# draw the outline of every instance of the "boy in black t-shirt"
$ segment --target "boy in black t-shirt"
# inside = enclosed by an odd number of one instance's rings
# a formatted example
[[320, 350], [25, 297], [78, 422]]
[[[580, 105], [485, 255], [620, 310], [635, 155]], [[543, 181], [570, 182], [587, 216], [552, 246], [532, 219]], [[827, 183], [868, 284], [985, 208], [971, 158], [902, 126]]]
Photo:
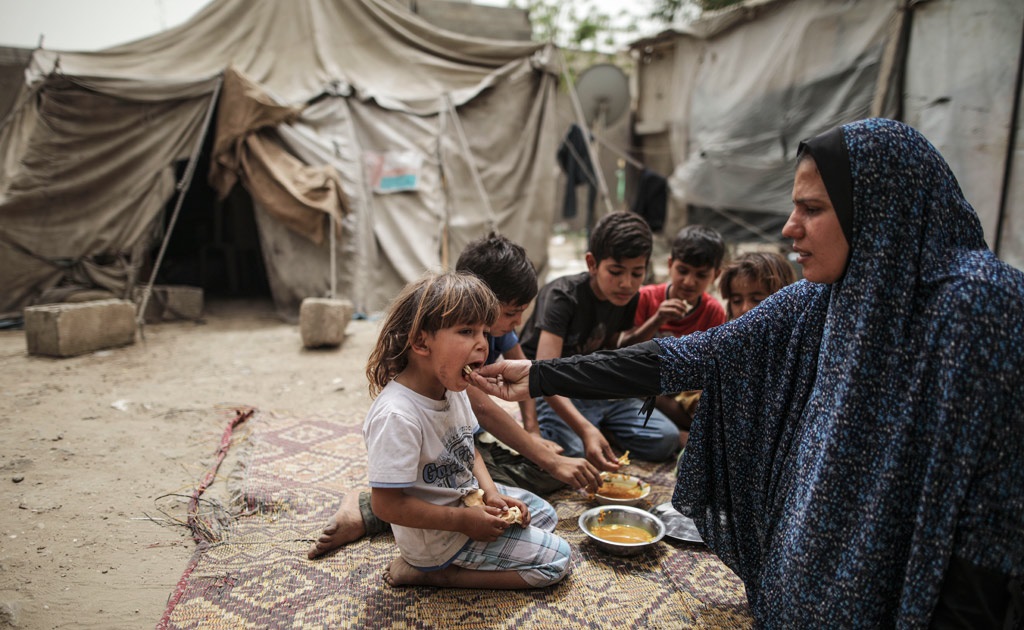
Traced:
[[[638, 291], [645, 278], [652, 249], [652, 235], [646, 223], [639, 215], [629, 212], [613, 212], [602, 218], [591, 233], [586, 260], [588, 271], [555, 279], [540, 290], [533, 313], [523, 329], [520, 344], [527, 357], [533, 359], [565, 357], [618, 347], [620, 333], [632, 328], [638, 300]], [[584, 456], [600, 470], [617, 470], [619, 466], [616, 456], [604, 434], [609, 435], [621, 449], [630, 451], [633, 458], [649, 461], [661, 461], [671, 457], [679, 445], [679, 431], [669, 419], [656, 410], [645, 425], [645, 415], [640, 414], [642, 400], [581, 400], [555, 396], [537, 399], [537, 416], [542, 436], [561, 445], [567, 457]]]

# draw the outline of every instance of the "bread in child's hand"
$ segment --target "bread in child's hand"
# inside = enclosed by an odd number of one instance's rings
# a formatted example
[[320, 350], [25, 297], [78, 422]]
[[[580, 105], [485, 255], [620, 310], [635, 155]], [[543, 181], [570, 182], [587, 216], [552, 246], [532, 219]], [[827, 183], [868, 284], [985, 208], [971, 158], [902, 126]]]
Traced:
[[[465, 506], [470, 507], [484, 506], [483, 495], [484, 497], [484, 490], [478, 488], [463, 496], [462, 500]], [[522, 512], [518, 506], [513, 506], [500, 517], [510, 524], [515, 524], [522, 525]]]
[[483, 497], [485, 492], [481, 489], [478, 488], [463, 496], [462, 500], [465, 506], [470, 507], [483, 506], [484, 504]]
[[512, 506], [500, 517], [510, 524], [516, 524], [521, 526], [523, 522], [522, 517], [522, 512], [518, 506]]

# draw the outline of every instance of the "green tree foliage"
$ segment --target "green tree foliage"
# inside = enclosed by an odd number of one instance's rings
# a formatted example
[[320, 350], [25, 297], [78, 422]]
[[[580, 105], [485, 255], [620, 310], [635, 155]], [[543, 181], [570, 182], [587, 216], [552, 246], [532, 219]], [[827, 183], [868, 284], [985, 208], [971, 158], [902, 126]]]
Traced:
[[606, 9], [608, 3], [600, 3], [596, 0], [508, 0], [509, 6], [526, 10], [529, 15], [535, 40], [553, 42], [561, 48], [583, 52], [611, 54], [639, 36], [642, 21], [648, 30], [659, 27], [667, 27], [679, 18], [695, 17], [702, 12], [724, 8], [738, 3], [743, 0], [633, 0], [621, 3], [620, 8], [610, 11]]
[[685, 11], [698, 14], [704, 11], [712, 11], [738, 4], [743, 0], [654, 0], [654, 7], [651, 14], [652, 19], [668, 24]]
[[640, 20], [649, 19], [648, 14], [652, 0], [631, 0], [631, 4], [622, 3], [622, 8], [612, 11], [604, 10], [607, 4], [592, 0], [509, 0], [509, 6], [527, 10], [532, 27], [534, 41], [551, 41], [561, 49], [568, 73], [573, 80], [585, 68], [598, 63], [613, 63], [628, 73], [632, 73], [632, 59], [623, 52], [628, 43], [636, 39], [641, 31]]
[[509, 0], [509, 6], [527, 10], [533, 27], [534, 39], [540, 41], [552, 41], [561, 48], [585, 52], [611, 54], [630, 40], [639, 30], [640, 13], [623, 8], [612, 12], [605, 11], [595, 0]]
[[630, 63], [617, 53], [643, 33], [667, 27], [676, 19], [699, 15], [703, 11], [710, 11], [735, 4], [743, 0], [633, 0], [621, 3], [620, 8], [609, 11], [606, 4], [593, 0], [508, 0], [509, 6], [527, 10], [533, 31], [533, 39], [537, 41], [551, 41], [562, 49], [572, 73], [595, 63], [606, 62], [615, 63], [627, 71]]

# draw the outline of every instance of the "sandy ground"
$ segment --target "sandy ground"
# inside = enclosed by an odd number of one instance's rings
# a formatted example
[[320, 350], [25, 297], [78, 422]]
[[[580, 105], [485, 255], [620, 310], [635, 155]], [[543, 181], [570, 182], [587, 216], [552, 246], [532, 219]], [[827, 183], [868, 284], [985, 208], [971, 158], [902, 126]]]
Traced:
[[365, 361], [376, 334], [376, 321], [352, 320], [341, 348], [312, 351], [303, 349], [298, 327], [278, 320], [268, 302], [207, 302], [204, 323], [168, 322], [146, 326], [144, 338], [133, 345], [65, 359], [27, 356], [24, 330], [0, 330], [0, 499], [0, 628], [154, 628], [195, 547], [187, 530], [174, 522], [185, 517], [186, 498], [211, 465], [234, 406], [253, 406], [265, 410], [322, 413], [369, 404], [364, 373]]

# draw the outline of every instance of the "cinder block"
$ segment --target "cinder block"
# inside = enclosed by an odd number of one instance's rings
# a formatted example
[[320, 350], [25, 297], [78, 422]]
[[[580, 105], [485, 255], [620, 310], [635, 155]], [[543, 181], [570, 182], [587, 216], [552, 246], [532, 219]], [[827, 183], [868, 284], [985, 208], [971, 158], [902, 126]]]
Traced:
[[134, 304], [127, 300], [110, 299], [76, 303], [58, 303], [27, 307], [24, 312], [24, 324], [28, 354], [68, 357], [107, 348], [132, 344], [135, 340], [136, 325]]
[[321, 298], [305, 298], [300, 307], [299, 322], [303, 345], [307, 348], [313, 348], [329, 346], [338, 346], [343, 341], [345, 330], [354, 313], [354, 306], [350, 301], [344, 300]]
[[[197, 320], [202, 317], [204, 305], [204, 296], [202, 288], [182, 285], [154, 285], [146, 306], [144, 317], [145, 323], [180, 320]], [[144, 291], [144, 287], [136, 287], [134, 294], [134, 301], [141, 306]]]

